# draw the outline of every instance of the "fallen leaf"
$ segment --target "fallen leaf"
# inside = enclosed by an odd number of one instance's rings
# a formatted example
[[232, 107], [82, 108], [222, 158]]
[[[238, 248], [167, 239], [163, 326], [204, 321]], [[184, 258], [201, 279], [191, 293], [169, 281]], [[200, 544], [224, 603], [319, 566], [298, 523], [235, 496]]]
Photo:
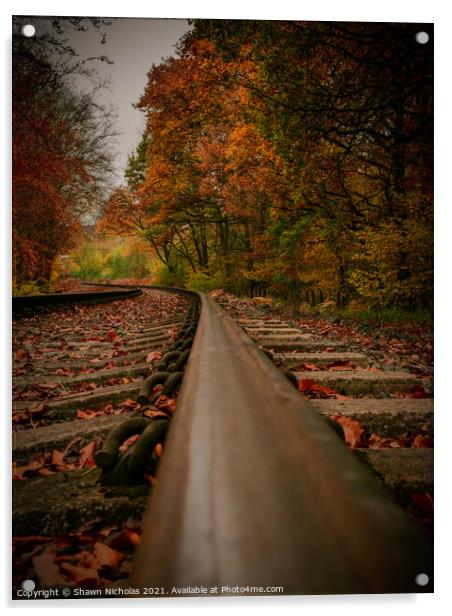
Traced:
[[42, 468], [45, 464], [45, 456], [39, 456], [41, 457], [32, 461], [28, 464], [23, 466], [16, 466], [16, 463], [13, 463], [13, 479], [17, 479], [21, 480], [26, 479], [25, 474], [36, 471]]
[[160, 457], [162, 453], [163, 448], [161, 443], [158, 443], [155, 447], [153, 452], [156, 456]]
[[423, 398], [427, 397], [426, 391], [425, 391], [424, 387], [416, 385], [411, 388], [411, 391], [415, 398]]
[[36, 414], [42, 412], [46, 407], [45, 403], [39, 402], [34, 402], [36, 403], [32, 403], [28, 408], [28, 411], [32, 414]]
[[96, 441], [94, 440], [85, 445], [82, 449], [80, 453], [79, 464], [80, 467], [84, 467], [85, 465], [89, 465], [90, 459], [94, 465], [93, 457], [96, 450]]
[[300, 367], [303, 369], [301, 370], [310, 371], [320, 371], [321, 369], [316, 365], [308, 363], [302, 363]]
[[160, 360], [162, 356], [162, 353], [158, 351], [154, 351], [152, 352], [151, 352], [147, 355], [146, 360], [147, 363], [150, 363], [156, 360]]
[[118, 565], [125, 557], [125, 555], [117, 551], [102, 543], [97, 542], [94, 546], [94, 555], [98, 562], [101, 567], [112, 569], [116, 569]]
[[66, 464], [65, 459], [64, 461], [65, 456], [65, 452], [62, 452], [57, 450], [53, 450], [51, 455], [51, 459], [50, 464], [55, 465], [65, 466]]
[[123, 453], [137, 441], [141, 435], [139, 434], [135, 434], [130, 437], [123, 442], [119, 448], [119, 453]]
[[61, 569], [67, 572], [74, 584], [79, 585], [85, 587], [93, 587], [97, 586], [99, 579], [98, 573], [96, 569], [90, 568], [85, 568], [77, 566], [72, 565], [69, 563], [62, 562], [61, 565]]
[[433, 443], [432, 439], [425, 436], [421, 434], [417, 434], [414, 438], [411, 444], [411, 447], [416, 448], [429, 448], [433, 447]]
[[36, 385], [37, 388], [47, 390], [52, 390], [57, 388], [58, 386], [59, 388], [59, 383], [55, 382], [43, 382], [45, 383], [40, 383]]
[[391, 448], [398, 448], [404, 446], [400, 442], [394, 439], [382, 437], [372, 433], [368, 439], [367, 446], [372, 449]]
[[168, 397], [165, 395], [160, 395], [155, 404], [155, 405], [159, 410], [164, 411], [171, 412], [169, 413], [173, 414], [176, 408], [176, 400]]
[[107, 540], [109, 546], [115, 549], [121, 550], [121, 551], [129, 549], [135, 550], [138, 546], [140, 542], [140, 537], [137, 533], [130, 529], [126, 528]]
[[34, 569], [39, 579], [41, 586], [46, 587], [65, 586], [68, 582], [61, 576], [60, 569], [55, 562], [55, 552], [51, 550], [47, 547], [44, 552], [32, 559]]
[[307, 392], [311, 391], [312, 387], [314, 384], [314, 380], [310, 379], [302, 379], [298, 381], [298, 387], [299, 391], [303, 392]]
[[353, 449], [364, 446], [363, 438], [364, 430], [360, 424], [357, 421], [347, 417], [337, 414], [330, 417], [338, 423], [342, 428], [347, 446]]

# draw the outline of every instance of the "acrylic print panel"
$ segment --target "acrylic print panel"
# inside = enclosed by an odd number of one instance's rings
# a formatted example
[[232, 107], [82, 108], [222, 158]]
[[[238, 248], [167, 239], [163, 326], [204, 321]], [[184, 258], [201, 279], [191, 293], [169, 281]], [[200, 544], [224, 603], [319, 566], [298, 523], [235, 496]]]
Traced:
[[432, 122], [433, 24], [349, 22], [82, 18], [17, 16], [13, 18], [13, 589], [13, 599], [204, 597], [433, 592], [432, 356]]

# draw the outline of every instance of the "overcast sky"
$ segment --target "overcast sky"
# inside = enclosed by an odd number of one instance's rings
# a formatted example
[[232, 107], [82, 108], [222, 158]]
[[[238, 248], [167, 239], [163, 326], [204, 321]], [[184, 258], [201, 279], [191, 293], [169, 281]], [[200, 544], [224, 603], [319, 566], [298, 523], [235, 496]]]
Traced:
[[92, 27], [86, 32], [71, 32], [69, 39], [71, 46], [83, 57], [107, 55], [115, 64], [98, 63], [98, 70], [101, 75], [111, 80], [110, 90], [103, 93], [102, 102], [113, 104], [118, 114], [117, 130], [120, 134], [117, 140], [118, 159], [116, 164], [118, 180], [122, 182], [123, 172], [129, 154], [134, 151], [137, 144], [141, 137], [145, 124], [144, 113], [132, 107], [132, 103], [137, 102], [144, 90], [147, 73], [153, 63], [159, 63], [161, 59], [175, 54], [174, 45], [189, 28], [188, 21], [180, 19], [144, 19], [123, 18], [116, 20], [111, 26], [104, 28], [107, 35], [106, 44], [100, 44], [100, 35]]

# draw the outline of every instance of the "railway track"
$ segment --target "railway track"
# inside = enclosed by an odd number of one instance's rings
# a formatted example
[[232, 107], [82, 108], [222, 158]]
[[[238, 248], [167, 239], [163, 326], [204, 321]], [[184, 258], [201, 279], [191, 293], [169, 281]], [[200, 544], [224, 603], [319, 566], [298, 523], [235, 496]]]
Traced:
[[[149, 319], [145, 307], [170, 294], [154, 289], [143, 289], [143, 296], [111, 301], [101, 311], [75, 303], [69, 311], [50, 307], [21, 318], [14, 328], [15, 372], [13, 386], [14, 459], [13, 516], [16, 588], [27, 575], [43, 586], [120, 586], [152, 589], [166, 595], [186, 589], [189, 594], [204, 594], [203, 588], [217, 588], [218, 594], [264, 594], [269, 587], [285, 594], [373, 592], [431, 592], [433, 587], [432, 550], [430, 539], [407, 518], [416, 507], [411, 495], [432, 493], [431, 448], [347, 449], [338, 430], [338, 416], [358, 421], [370, 432], [389, 440], [409, 431], [429, 435], [432, 419], [432, 399], [375, 398], [379, 392], [395, 392], [419, 386], [419, 379], [407, 373], [367, 371], [367, 358], [265, 314], [261, 309], [245, 310], [225, 300], [222, 307], [204, 295], [176, 295]], [[156, 479], [157, 447], [141, 478], [120, 467], [113, 472], [105, 462], [106, 439], [131, 419], [171, 423]], [[173, 397], [181, 383], [166, 396], [142, 384], [149, 374], [168, 370], [184, 374], [175, 414]], [[86, 311], [96, 314], [91, 332], [86, 332]], [[178, 358], [185, 352], [189, 361], [176, 371]], [[313, 399], [318, 391], [342, 393]], [[315, 374], [299, 367], [316, 364]], [[332, 365], [348, 366], [350, 370], [330, 370]], [[168, 364], [158, 364], [167, 354]], [[142, 531], [140, 546], [132, 561]]]

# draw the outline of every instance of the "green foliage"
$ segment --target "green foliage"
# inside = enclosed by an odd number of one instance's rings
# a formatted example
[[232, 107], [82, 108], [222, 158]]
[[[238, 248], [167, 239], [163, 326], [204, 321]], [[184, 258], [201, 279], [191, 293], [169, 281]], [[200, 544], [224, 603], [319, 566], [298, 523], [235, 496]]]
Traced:
[[14, 284], [12, 290], [13, 296], [30, 295], [45, 294], [51, 293], [53, 290], [50, 283], [44, 284], [31, 280], [29, 281], [23, 281], [18, 284]]
[[360, 296], [366, 300], [371, 307], [378, 308], [397, 306], [404, 308], [412, 308], [417, 306], [428, 308], [432, 299], [433, 279], [433, 247], [431, 229], [427, 221], [417, 220], [404, 221], [401, 225], [391, 222], [382, 223], [377, 229], [358, 233], [359, 249], [352, 260], [352, 267], [349, 273], [349, 280]]
[[158, 285], [170, 287], [176, 287], [185, 288], [187, 281], [187, 272], [183, 265], [179, 264], [172, 272], [166, 265], [162, 264], [156, 273], [156, 284]]
[[145, 132], [142, 137], [136, 149], [136, 151], [129, 156], [127, 166], [125, 171], [125, 175], [129, 187], [136, 190], [143, 182], [145, 178], [148, 163], [147, 156], [147, 150], [149, 142], [149, 137], [147, 132]]
[[224, 278], [218, 274], [216, 275], [208, 275], [204, 273], [200, 272], [193, 273], [193, 272], [189, 275], [188, 282], [188, 287], [201, 292], [208, 293], [213, 290], [220, 288], [224, 288], [225, 284]]
[[76, 267], [71, 273], [72, 276], [86, 280], [92, 280], [102, 277], [103, 269], [103, 262], [102, 257], [92, 242], [85, 242], [78, 251], [71, 255]]

